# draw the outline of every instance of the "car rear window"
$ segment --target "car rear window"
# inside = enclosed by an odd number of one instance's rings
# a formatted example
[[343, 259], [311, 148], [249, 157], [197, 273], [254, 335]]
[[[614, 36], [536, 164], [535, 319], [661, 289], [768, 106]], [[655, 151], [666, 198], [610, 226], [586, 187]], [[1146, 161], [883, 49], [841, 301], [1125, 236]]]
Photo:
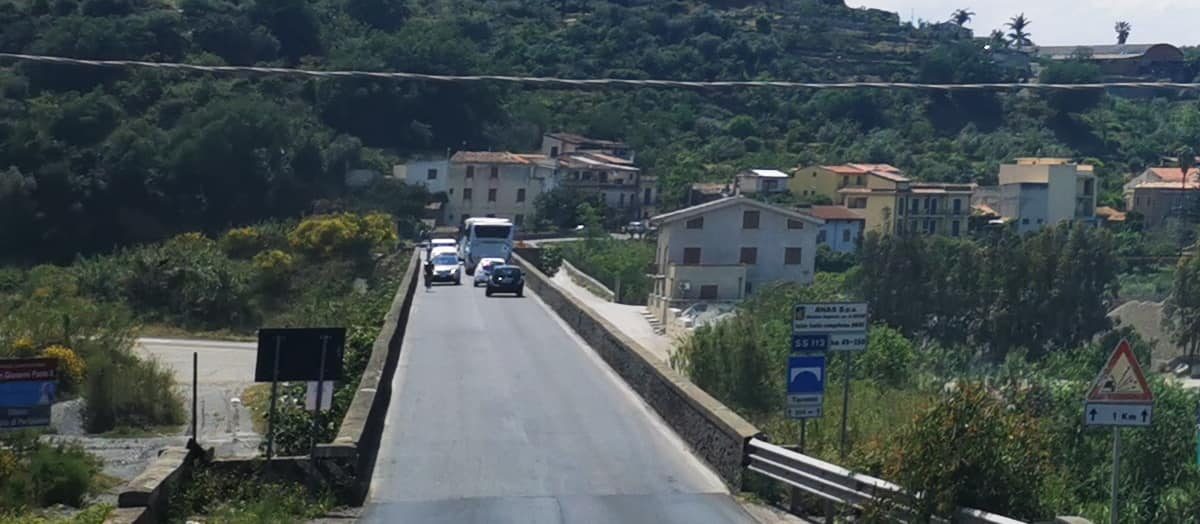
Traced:
[[434, 260], [435, 265], [456, 265], [458, 262], [458, 258], [454, 255], [446, 254], [444, 255], [438, 255]]
[[498, 276], [513, 277], [518, 277], [521, 273], [519, 269], [514, 267], [500, 267], [493, 270], [493, 274]]

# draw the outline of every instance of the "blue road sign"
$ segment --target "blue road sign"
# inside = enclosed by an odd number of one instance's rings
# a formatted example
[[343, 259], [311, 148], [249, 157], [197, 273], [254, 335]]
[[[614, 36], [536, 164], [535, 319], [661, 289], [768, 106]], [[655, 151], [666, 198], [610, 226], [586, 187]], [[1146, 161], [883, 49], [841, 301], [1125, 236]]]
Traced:
[[792, 333], [792, 352], [817, 352], [829, 350], [830, 334], [812, 334]]
[[788, 379], [787, 394], [810, 394], [823, 395], [825, 388], [825, 355], [816, 355], [814, 356], [791, 356], [788, 360]]

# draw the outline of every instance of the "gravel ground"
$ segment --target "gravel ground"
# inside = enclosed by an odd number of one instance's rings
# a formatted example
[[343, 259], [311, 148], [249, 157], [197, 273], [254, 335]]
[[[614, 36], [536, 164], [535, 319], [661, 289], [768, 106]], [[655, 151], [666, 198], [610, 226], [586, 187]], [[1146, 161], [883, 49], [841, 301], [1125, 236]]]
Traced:
[[[245, 388], [253, 384], [255, 344], [200, 340], [141, 338], [133, 350], [143, 357], [157, 359], [174, 371], [180, 396], [184, 401], [190, 420], [192, 368], [192, 353], [199, 353], [199, 380], [197, 408], [200, 414], [199, 441], [206, 447], [215, 447], [217, 456], [252, 456], [256, 454], [261, 437], [253, 430], [250, 413], [241, 403], [240, 397]], [[75, 442], [104, 460], [103, 473], [127, 481], [139, 474], [165, 447], [186, 445], [188, 426], [166, 434], [131, 438], [111, 438], [86, 435], [83, 428], [83, 399], [57, 403], [52, 409], [52, 424], [56, 434], [43, 437], [50, 442]]]

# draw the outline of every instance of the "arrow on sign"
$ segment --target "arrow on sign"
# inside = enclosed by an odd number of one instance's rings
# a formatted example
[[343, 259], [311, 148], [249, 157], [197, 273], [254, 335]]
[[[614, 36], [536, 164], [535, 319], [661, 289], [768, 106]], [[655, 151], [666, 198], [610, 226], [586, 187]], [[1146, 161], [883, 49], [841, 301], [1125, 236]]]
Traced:
[[1143, 410], [1141, 414], [1142, 420], [1144, 422], [1146, 422], [1148, 416], [1148, 412], [1145, 410]]
[[1097, 410], [1093, 408], [1089, 413], [1090, 417], [1091, 420], [1094, 421], [1097, 414]]

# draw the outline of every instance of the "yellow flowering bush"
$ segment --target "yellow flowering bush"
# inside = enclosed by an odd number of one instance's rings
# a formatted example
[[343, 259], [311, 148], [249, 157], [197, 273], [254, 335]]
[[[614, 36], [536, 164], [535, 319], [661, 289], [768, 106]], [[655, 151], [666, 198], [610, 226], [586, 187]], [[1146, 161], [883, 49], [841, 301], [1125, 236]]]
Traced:
[[360, 256], [368, 254], [372, 249], [387, 248], [396, 241], [397, 235], [393, 221], [390, 215], [383, 213], [376, 213], [363, 216], [352, 213], [343, 213], [332, 215], [321, 215], [310, 217], [304, 220], [289, 233], [289, 244], [296, 250], [309, 255], [325, 257], [341, 254]]
[[265, 244], [265, 240], [263, 235], [257, 228], [248, 226], [229, 230], [222, 236], [219, 243], [222, 250], [229, 255], [235, 257], [244, 258], [261, 251]]
[[32, 356], [36, 351], [36, 343], [31, 337], [22, 335], [24, 336], [17, 337], [11, 344], [11, 351], [13, 356], [19, 358]]
[[199, 232], [188, 232], [176, 236], [170, 239], [168, 242], [184, 245], [205, 245], [213, 243], [213, 240], [209, 239]]
[[86, 371], [86, 362], [71, 349], [60, 345], [52, 345], [42, 351], [42, 357], [51, 358], [58, 360], [59, 381], [64, 390], [74, 391], [82, 384]]
[[280, 250], [268, 250], [258, 253], [253, 257], [252, 262], [264, 286], [269, 288], [281, 286], [285, 283], [293, 267], [293, 256]]

